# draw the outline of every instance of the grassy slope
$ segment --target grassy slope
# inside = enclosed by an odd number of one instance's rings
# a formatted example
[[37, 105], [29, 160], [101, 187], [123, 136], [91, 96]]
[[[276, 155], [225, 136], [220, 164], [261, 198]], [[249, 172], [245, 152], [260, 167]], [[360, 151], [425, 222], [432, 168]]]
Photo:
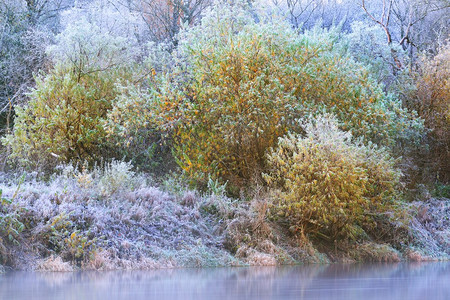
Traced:
[[[61, 175], [46, 183], [28, 179], [19, 186], [10, 182], [5, 174], [0, 179], [0, 187], [3, 191], [3, 198], [13, 200], [11, 204], [2, 204], [3, 220], [15, 220], [19, 222], [4, 222], [0, 242], [0, 263], [17, 269], [54, 270], [67, 271], [80, 269], [144, 269], [174, 267], [192, 267], [246, 265], [270, 265], [308, 262], [397, 261], [401, 260], [444, 259], [449, 257], [450, 252], [450, 199], [431, 199], [410, 204], [408, 208], [412, 216], [407, 227], [393, 222], [380, 226], [380, 235], [361, 237], [354, 241], [332, 241], [319, 237], [308, 237], [293, 233], [281, 225], [270, 222], [266, 216], [266, 206], [263, 196], [255, 196], [251, 202], [229, 199], [218, 191], [204, 195], [179, 186], [173, 178], [158, 186], [146, 177], [134, 174], [121, 162], [108, 172], [80, 172]], [[21, 223], [25, 225], [24, 230], [17, 234], [12, 230]], [[5, 219], [6, 214], [15, 218]], [[118, 180], [111, 184], [112, 177]]]

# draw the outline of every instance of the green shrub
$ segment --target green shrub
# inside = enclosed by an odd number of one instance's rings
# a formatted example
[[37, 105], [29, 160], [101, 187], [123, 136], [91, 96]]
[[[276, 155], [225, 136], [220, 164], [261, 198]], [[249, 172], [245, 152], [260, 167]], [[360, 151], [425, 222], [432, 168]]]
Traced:
[[333, 238], [341, 234], [345, 235], [350, 233], [355, 225], [363, 226], [372, 222], [372, 215], [382, 213], [391, 208], [395, 195], [400, 173], [394, 166], [394, 162], [385, 149], [379, 148], [372, 144], [365, 145], [359, 140], [354, 140], [349, 132], [344, 132], [339, 129], [337, 119], [328, 115], [318, 117], [313, 121], [305, 124], [306, 135], [290, 134], [279, 139], [278, 147], [271, 151], [268, 157], [269, 173], [264, 176], [272, 191], [272, 198], [271, 215], [277, 220], [288, 225], [292, 230], [300, 230], [305, 234], [321, 234]]
[[39, 233], [39, 235], [34, 237], [46, 242], [46, 247], [53, 252], [62, 256], [66, 260], [71, 261], [79, 266], [83, 263], [87, 263], [92, 257], [96, 250], [96, 243], [98, 239], [92, 236], [87, 232], [80, 231], [68, 215], [64, 213], [62, 213], [49, 220], [43, 231]]
[[[2, 197], [2, 191], [0, 188], [0, 248], [5, 240], [9, 242], [13, 242], [18, 243], [17, 240], [21, 232], [25, 229], [25, 225], [20, 221], [20, 215], [14, 209], [10, 209], [11, 204], [13, 199], [9, 199]], [[1, 250], [0, 253], [1, 256]]]
[[175, 164], [171, 151], [170, 137], [172, 120], [166, 119], [161, 112], [165, 109], [173, 109], [167, 104], [175, 102], [170, 97], [176, 97], [177, 87], [170, 79], [171, 68], [174, 62], [169, 50], [171, 46], [163, 43], [159, 44], [149, 43], [148, 48], [149, 53], [143, 64], [142, 69], [146, 71], [148, 75], [142, 77], [142, 81], [135, 85], [127, 85], [119, 87], [120, 92], [112, 108], [108, 113], [105, 129], [108, 135], [108, 139], [118, 148], [121, 157], [132, 162], [134, 166], [140, 170], [150, 171], [159, 175], [165, 175], [172, 170]]
[[21, 219], [21, 213], [25, 209], [14, 207], [13, 202], [18, 193], [19, 189], [25, 178], [25, 176], [22, 176], [19, 182], [17, 189], [11, 198], [7, 198], [3, 197], [3, 190], [0, 188], [0, 274], [2, 270], [1, 265], [7, 263], [11, 258], [11, 254], [7, 249], [8, 243], [13, 243], [18, 245], [20, 240], [20, 233], [25, 229], [25, 225]]
[[121, 158], [132, 161], [133, 165], [141, 170], [156, 172], [160, 169], [169, 169], [171, 157], [170, 147], [167, 144], [167, 134], [164, 129], [158, 127], [159, 107], [158, 101], [160, 94], [156, 89], [158, 82], [149, 80], [148, 83], [148, 91], [142, 87], [133, 85], [129, 86], [121, 87], [117, 98], [107, 116], [104, 127], [106, 131], [108, 140], [115, 146]]
[[6, 136], [1, 142], [10, 148], [11, 153], [10, 158], [21, 165], [33, 167], [43, 167], [49, 169], [62, 162], [74, 161], [95, 161], [104, 156], [110, 156], [104, 125], [107, 112], [111, 109], [119, 90], [115, 87], [128, 85], [128, 82], [135, 82], [134, 75], [139, 76], [139, 69], [134, 68], [133, 52], [124, 38], [113, 36], [85, 20], [80, 20], [64, 28], [63, 32], [56, 37], [56, 44], [48, 47], [47, 51], [53, 63], [53, 67], [45, 74], [41, 74], [36, 77], [36, 85], [28, 94], [28, 102], [24, 106], [15, 108], [15, 119], [13, 133]]
[[116, 96], [115, 82], [124, 75], [118, 71], [111, 71], [107, 73], [97, 72], [80, 75], [59, 65], [48, 74], [36, 77], [36, 87], [30, 92], [28, 104], [22, 107], [16, 107], [16, 115], [13, 133], [5, 137], [2, 141], [11, 148], [10, 159], [16, 159], [18, 163], [22, 165], [51, 167], [62, 162], [87, 160], [91, 161], [98, 160], [104, 153], [103, 147], [106, 143], [106, 135], [103, 125], [104, 119]]
[[435, 197], [442, 197], [449, 198], [450, 200], [450, 185], [440, 184], [442, 183], [437, 183], [434, 188], [433, 195]]
[[334, 114], [339, 119], [341, 128], [374, 143], [385, 145], [394, 145], [396, 137], [420, 124], [402, 108], [399, 101], [385, 95], [366, 69], [352, 60], [336, 42], [336, 33], [316, 30], [299, 35], [287, 24], [278, 20], [272, 21], [259, 15], [260, 23], [256, 22], [242, 6], [218, 5], [206, 14], [199, 25], [180, 34], [179, 48], [176, 54], [178, 65], [170, 75], [173, 93], [170, 97], [161, 97], [159, 102], [167, 124], [173, 124], [174, 131], [175, 155], [179, 165], [192, 178], [205, 185], [209, 177], [229, 183], [229, 188], [246, 186], [252, 179], [258, 179], [266, 164], [265, 154], [268, 148], [275, 146], [277, 139], [288, 131], [299, 132], [303, 131], [296, 119], [325, 110]]

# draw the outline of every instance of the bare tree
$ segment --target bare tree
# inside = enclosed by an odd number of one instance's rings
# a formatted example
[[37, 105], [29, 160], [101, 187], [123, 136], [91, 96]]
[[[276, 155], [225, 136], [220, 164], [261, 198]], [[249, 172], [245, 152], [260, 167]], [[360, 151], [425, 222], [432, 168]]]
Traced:
[[393, 9], [394, 22], [398, 32], [399, 36], [398, 42], [404, 50], [408, 50], [411, 63], [414, 58], [415, 51], [421, 51], [428, 50], [434, 52], [440, 47], [440, 43], [449, 37], [450, 29], [450, 1], [446, 0], [432, 0], [428, 1], [408, 0], [395, 0]]
[[272, 0], [273, 4], [284, 13], [286, 13], [288, 18], [294, 28], [297, 28], [304, 23], [307, 23], [312, 17], [315, 11], [319, 9], [323, 4], [324, 0]]
[[49, 40], [51, 35], [59, 30], [59, 15], [61, 11], [69, 7], [73, 4], [74, 0], [27, 0], [23, 1], [11, 0], [0, 0], [0, 124], [1, 129], [14, 104], [18, 101], [24, 98], [25, 93], [34, 82], [33, 73], [38, 72], [42, 68], [45, 61], [45, 43]]
[[[381, 13], [381, 17], [377, 18], [367, 9], [366, 5], [365, 0], [361, 0], [361, 6], [366, 13], [371, 19], [382, 27], [386, 35], [388, 45], [391, 46], [393, 41], [392, 39], [391, 26], [391, 19], [393, 11], [394, 0], [383, 0], [382, 4]], [[394, 48], [391, 48], [391, 54], [393, 59], [395, 63], [393, 70], [394, 76], [403, 65], [398, 57], [397, 52]]]
[[135, 7], [135, 9], [139, 10], [148, 26], [154, 41], [167, 41], [176, 42], [176, 35], [183, 24], [193, 25], [198, 20], [203, 10], [211, 4], [211, 0], [137, 0]]
[[[449, 13], [450, 1], [446, 0], [431, 0], [427, 1], [409, 0], [382, 0], [382, 2], [377, 15], [368, 8], [365, 0], [361, 0], [360, 6], [371, 20], [380, 25], [386, 34], [387, 44], [391, 46], [395, 42], [405, 50], [410, 49], [410, 58], [413, 59], [413, 50], [419, 46], [415, 41], [420, 39], [420, 35], [414, 34], [414, 32], [421, 32], [420, 28], [424, 28], [425, 23], [430, 22], [430, 19], [447, 20], [441, 26], [440, 30], [444, 30], [448, 32], [448, 21], [450, 17]], [[395, 62], [396, 68], [394, 68], [394, 72], [398, 71], [402, 67], [402, 63], [397, 55], [396, 51], [392, 48], [392, 56]], [[439, 17], [436, 18], [437, 12], [440, 12]]]

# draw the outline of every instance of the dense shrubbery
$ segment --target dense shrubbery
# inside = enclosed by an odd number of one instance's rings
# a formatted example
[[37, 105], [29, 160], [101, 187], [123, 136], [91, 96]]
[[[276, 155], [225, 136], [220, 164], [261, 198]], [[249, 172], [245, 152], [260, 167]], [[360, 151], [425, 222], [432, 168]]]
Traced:
[[[2, 162], [9, 159], [11, 170], [0, 183], [9, 182], [0, 192], [0, 262], [7, 260], [6, 249], [25, 236], [37, 242], [37, 249], [50, 265], [59, 263], [61, 259], [84, 265], [111, 263], [127, 264], [127, 257], [139, 265], [153, 265], [149, 257], [165, 257], [166, 261], [174, 261], [165, 249], [172, 248], [188, 256], [177, 261], [185, 266], [212, 259], [222, 245], [250, 264], [300, 261], [306, 258], [324, 261], [307, 236], [320, 236], [332, 242], [344, 238], [344, 248], [364, 244], [346, 257], [358, 257], [358, 251], [376, 257], [376, 242], [391, 239], [391, 244], [400, 249], [407, 238], [395, 240], [401, 221], [393, 219], [400, 198], [408, 197], [400, 187], [418, 188], [417, 199], [428, 195], [416, 173], [423, 172], [436, 183], [436, 195], [448, 195], [450, 120], [448, 68], [449, 45], [443, 47], [437, 56], [423, 59], [423, 65], [415, 74], [412, 45], [408, 35], [397, 44], [385, 40], [390, 29], [359, 22], [336, 27], [321, 24], [299, 30], [268, 12], [262, 13], [248, 1], [222, 1], [218, 0], [198, 18], [199, 22], [181, 30], [175, 39], [158, 44], [144, 40], [139, 16], [123, 7], [114, 10], [101, 0], [85, 5], [86, 13], [75, 7], [60, 15], [66, 25], [59, 35], [48, 37], [44, 61], [44, 43], [35, 51], [39, 61], [31, 65], [46, 67], [34, 76], [33, 88], [19, 95], [28, 99], [9, 112], [15, 128], [8, 128], [0, 146], [0, 171], [6, 169]], [[0, 86], [9, 86], [0, 97], [2, 103], [16, 89], [20, 78], [29, 78], [33, 68], [13, 80], [11, 69], [15, 54], [0, 60], [0, 73], [6, 74]], [[14, 200], [10, 176], [22, 168], [48, 173], [33, 172], [23, 195]], [[150, 177], [141, 171], [151, 172], [172, 196], [145, 184]], [[107, 233], [109, 253], [102, 251], [103, 233]], [[181, 21], [180, 10], [174, 10], [173, 22]], [[197, 190], [186, 192], [189, 183], [194, 183]], [[249, 201], [230, 199], [227, 195], [238, 196]], [[13, 35], [7, 34], [6, 44], [11, 44]], [[177, 237], [180, 233], [188, 239], [180, 242]], [[417, 170], [402, 177], [404, 170]], [[171, 173], [177, 163], [180, 169]]]
[[399, 136], [406, 136], [422, 125], [401, 108], [400, 102], [384, 94], [380, 85], [372, 79], [367, 69], [353, 61], [336, 41], [337, 37], [333, 31], [328, 32], [318, 29], [299, 35], [286, 24], [278, 20], [274, 21], [263, 19], [258, 23], [240, 6], [219, 6], [205, 15], [200, 25], [182, 33], [177, 56], [179, 63], [172, 76], [177, 83], [176, 92], [169, 101], [160, 101], [165, 106], [167, 122], [175, 120], [175, 154], [180, 166], [191, 177], [203, 183], [209, 176], [230, 182], [230, 186], [241, 187], [256, 178], [265, 168], [265, 155], [268, 148], [274, 146], [278, 137], [283, 136], [289, 130], [296, 132], [303, 131], [295, 119], [308, 115], [327, 111], [336, 115], [344, 131], [352, 131], [353, 135], [381, 145], [392, 146]]
[[14, 133], [5, 140], [12, 150], [12, 156], [23, 162], [51, 165], [50, 161], [93, 160], [109, 156], [107, 149], [113, 145], [118, 147], [115, 154], [124, 156], [140, 166], [152, 165], [155, 155], [167, 155], [163, 138], [171, 136], [173, 140], [175, 159], [186, 174], [197, 183], [204, 184], [210, 178], [228, 181], [231, 188], [241, 188], [254, 180], [259, 180], [261, 172], [266, 168], [266, 150], [288, 131], [303, 132], [296, 119], [326, 111], [334, 114], [340, 122], [342, 129], [379, 145], [392, 146], [399, 137], [406, 137], [420, 127], [420, 122], [409, 115], [393, 97], [384, 94], [380, 85], [372, 79], [368, 70], [354, 61], [337, 41], [337, 32], [315, 29], [300, 35], [286, 23], [261, 16], [258, 23], [242, 3], [234, 5], [219, 4], [207, 12], [199, 25], [180, 33], [178, 49], [170, 56], [164, 47], [152, 45], [149, 60], [149, 73], [144, 84], [128, 83], [131, 77], [139, 78], [137, 72], [131, 74], [126, 66], [121, 67], [120, 60], [131, 59], [132, 53], [122, 39], [103, 34], [97, 27], [81, 22], [74, 27], [69, 26], [50, 51], [57, 65], [50, 73], [39, 78], [27, 107], [18, 109]]
[[371, 75], [378, 83], [382, 83], [384, 90], [394, 92], [398, 94], [403, 92], [408, 86], [405, 82], [409, 79], [410, 73], [409, 68], [403, 68], [399, 69], [397, 65], [393, 63], [393, 52], [398, 61], [405, 65], [409, 65], [407, 53], [400, 45], [395, 43], [387, 44], [385, 40], [386, 34], [381, 26], [375, 23], [369, 23], [362, 21], [356, 21], [351, 24], [351, 33], [342, 36], [341, 40], [348, 48], [355, 60], [361, 63], [369, 69]]
[[15, 212], [9, 212], [7, 208], [8, 206], [13, 205], [12, 201], [18, 193], [14, 193], [13, 199], [3, 198], [2, 195], [2, 191], [0, 188], [0, 247], [2, 247], [3, 240], [10, 242], [15, 242], [19, 234], [24, 228], [24, 224], [18, 220], [19, 215]]
[[417, 91], [415, 97], [412, 97], [410, 103], [411, 108], [417, 110], [419, 116], [425, 120], [425, 126], [431, 130], [430, 135], [431, 158], [429, 159], [431, 164], [431, 171], [436, 173], [431, 176], [443, 182], [449, 182], [450, 178], [450, 167], [448, 162], [450, 161], [450, 64], [450, 43], [448, 43], [442, 47], [437, 55], [431, 59], [423, 58], [423, 63], [420, 72], [420, 76], [417, 82]]
[[58, 66], [47, 75], [38, 77], [36, 87], [29, 95], [30, 99], [26, 107], [17, 107], [14, 131], [13, 135], [8, 135], [3, 141], [11, 147], [12, 153], [10, 158], [15, 159], [21, 164], [35, 167], [42, 166], [51, 167], [61, 162], [66, 162], [72, 160], [97, 160], [105, 154], [106, 134], [103, 128], [103, 121], [117, 94], [115, 87], [116, 80], [122, 76], [121, 72], [113, 71], [109, 74], [96, 72], [82, 75]]
[[20, 239], [19, 235], [25, 228], [25, 224], [21, 222], [19, 212], [15, 209], [10, 208], [15, 205], [14, 201], [20, 188], [20, 183], [18, 187], [11, 198], [3, 197], [3, 191], [4, 190], [0, 189], [0, 265], [6, 263], [10, 258], [6, 246], [13, 243], [18, 244]]
[[[82, 166], [76, 168], [71, 165], [60, 166], [59, 172], [46, 182], [36, 181], [30, 176], [20, 185], [0, 173], [0, 185], [3, 189], [0, 194], [0, 264], [52, 271], [59, 270], [58, 265], [65, 263], [68, 271], [78, 266], [84, 269], [152, 269], [160, 267], [215, 266], [231, 265], [237, 261], [221, 247], [224, 231], [226, 215], [231, 215], [233, 201], [217, 193], [213, 195], [200, 195], [196, 192], [187, 190], [178, 180], [172, 180], [165, 185], [172, 191], [177, 189], [177, 193], [167, 191], [162, 187], [157, 187], [149, 177], [132, 171], [133, 165], [118, 160], [89, 170]], [[60, 264], [51, 263], [58, 257]], [[27, 260], [30, 253], [33, 257]]]
[[395, 162], [389, 155], [387, 151], [372, 144], [366, 145], [360, 140], [354, 140], [351, 134], [341, 131], [335, 118], [325, 115], [307, 123], [305, 127], [306, 135], [291, 134], [279, 139], [278, 147], [269, 154], [269, 165], [272, 171], [264, 176], [271, 189], [273, 202], [271, 210], [274, 218], [286, 224], [294, 230], [299, 230], [304, 234], [315, 234], [320, 233], [333, 238], [340, 234], [348, 234], [354, 230], [354, 226], [367, 224], [373, 220], [372, 216], [392, 209], [392, 205], [395, 195], [400, 173], [395, 167]]
[[16, 115], [15, 119], [14, 132], [3, 139], [3, 143], [10, 147], [11, 153], [10, 158], [21, 165], [50, 170], [59, 163], [71, 161], [93, 161], [109, 156], [104, 124], [107, 114], [119, 92], [116, 85], [126, 83], [138, 74], [132, 74], [130, 69], [132, 62], [120, 61], [130, 59], [130, 55], [123, 50], [128, 46], [123, 39], [117, 38], [101, 33], [100, 28], [81, 22], [69, 27], [58, 37], [58, 43], [49, 48], [49, 53], [55, 62], [55, 67], [46, 74], [41, 74], [36, 77], [36, 85], [28, 95], [29, 99], [28, 103], [22, 107], [16, 107], [15, 111]]
[[166, 122], [161, 122], [161, 106], [160, 99], [164, 99], [164, 83], [161, 78], [151, 78], [146, 82], [147, 89], [139, 86], [124, 87], [120, 87], [120, 92], [115, 101], [105, 120], [104, 127], [106, 131], [108, 140], [117, 149], [121, 159], [124, 158], [133, 162], [133, 164], [141, 170], [156, 172], [162, 169], [168, 169], [173, 164], [170, 148], [170, 140], [169, 136], [170, 130], [166, 127], [160, 125]]

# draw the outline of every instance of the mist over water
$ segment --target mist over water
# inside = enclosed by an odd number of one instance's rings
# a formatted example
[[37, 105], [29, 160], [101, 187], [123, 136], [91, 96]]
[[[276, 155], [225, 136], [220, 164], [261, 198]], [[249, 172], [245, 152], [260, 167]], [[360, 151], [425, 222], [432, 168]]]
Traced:
[[171, 269], [148, 271], [86, 272], [64, 273], [48, 273], [12, 272], [0, 275], [0, 300], [21, 299], [105, 299], [109, 300], [122, 299], [197, 299], [347, 299], [381, 299], [385, 300], [394, 299], [450, 299], [450, 262], [427, 263], [320, 265], [273, 267], [254, 267], [198, 269]]

